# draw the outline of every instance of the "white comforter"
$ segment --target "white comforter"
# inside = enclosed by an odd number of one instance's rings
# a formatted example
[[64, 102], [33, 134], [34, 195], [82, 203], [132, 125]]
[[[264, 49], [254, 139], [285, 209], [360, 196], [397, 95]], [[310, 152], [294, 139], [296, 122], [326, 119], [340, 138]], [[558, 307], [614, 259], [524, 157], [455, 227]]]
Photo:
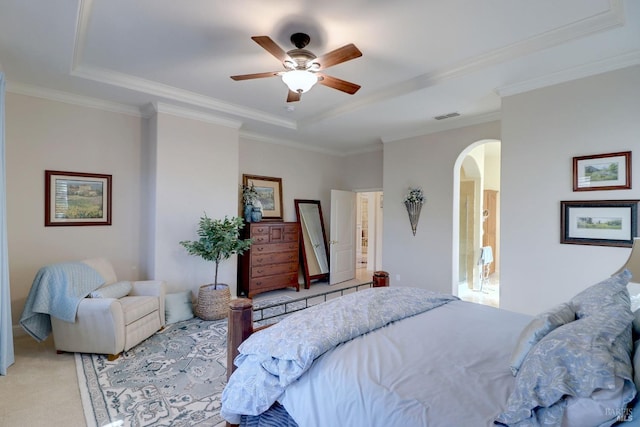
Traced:
[[396, 321], [440, 306], [458, 299], [451, 295], [446, 295], [415, 288], [372, 288], [329, 301], [294, 314], [275, 325], [252, 336], [239, 347], [239, 354], [234, 363], [238, 368], [231, 377], [223, 392], [221, 414], [230, 423], [239, 423], [241, 414], [256, 415], [268, 409], [282, 394], [286, 388], [296, 381], [309, 369], [316, 358], [344, 342], [368, 333]]
[[454, 301], [434, 309], [386, 326], [370, 334], [356, 338], [321, 356], [307, 372], [287, 388], [279, 400], [299, 426], [396, 426], [400, 427], [419, 426], [489, 426], [504, 409], [515, 383], [509, 368], [509, 358], [520, 332], [530, 319], [528, 316], [461, 301]]

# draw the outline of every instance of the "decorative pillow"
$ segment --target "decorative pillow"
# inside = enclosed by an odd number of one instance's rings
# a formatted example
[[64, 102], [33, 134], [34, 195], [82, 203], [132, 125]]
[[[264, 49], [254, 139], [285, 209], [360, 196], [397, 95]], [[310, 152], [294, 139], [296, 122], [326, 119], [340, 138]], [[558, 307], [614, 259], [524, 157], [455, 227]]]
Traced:
[[190, 290], [181, 292], [168, 294], [165, 297], [165, 312], [166, 324], [170, 324], [191, 319], [194, 317], [192, 305], [192, 294]]
[[510, 359], [510, 367], [513, 374], [515, 376], [526, 356], [534, 345], [550, 332], [560, 326], [575, 320], [575, 313], [571, 305], [567, 303], [563, 303], [546, 312], [537, 315], [522, 331]]
[[[533, 347], [525, 358], [516, 377], [515, 387], [507, 402], [507, 410], [498, 416], [497, 421], [512, 426], [537, 425], [560, 425], [571, 397], [584, 398], [592, 397], [592, 405], [601, 405], [594, 393], [600, 390], [619, 391], [616, 396], [607, 396], [608, 401], [618, 401], [620, 406], [609, 409], [610, 420], [615, 421], [618, 411], [623, 411], [636, 393], [633, 378], [631, 355], [632, 342], [631, 325], [633, 318], [626, 286], [622, 285], [623, 292], [609, 283], [609, 294], [599, 287], [595, 293], [603, 300], [599, 310], [593, 303], [592, 296], [583, 295], [575, 302], [583, 309], [589, 308], [581, 318], [556, 328], [545, 336]], [[589, 403], [586, 399], [581, 405]], [[619, 386], [621, 380], [624, 386]]]
[[588, 288], [574, 296], [570, 302], [574, 309], [577, 319], [587, 316], [600, 313], [606, 307], [612, 305], [618, 305], [621, 299], [626, 299], [627, 303], [630, 307], [629, 293], [627, 289], [627, 285], [631, 277], [631, 273], [627, 269]]
[[131, 292], [132, 288], [131, 282], [127, 281], [121, 281], [109, 285], [105, 285], [90, 293], [89, 296], [92, 298], [121, 298], [127, 295]]
[[[634, 382], [636, 386], [637, 390], [640, 390], [640, 339], [634, 342], [633, 364], [634, 376]], [[638, 400], [640, 403], [640, 398]]]

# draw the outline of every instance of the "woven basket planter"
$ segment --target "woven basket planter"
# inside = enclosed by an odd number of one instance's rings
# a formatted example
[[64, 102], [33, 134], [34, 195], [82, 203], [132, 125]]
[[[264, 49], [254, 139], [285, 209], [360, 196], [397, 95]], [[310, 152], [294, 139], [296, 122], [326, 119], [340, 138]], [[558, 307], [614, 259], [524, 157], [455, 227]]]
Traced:
[[217, 320], [225, 318], [228, 316], [229, 304], [231, 297], [228, 285], [222, 284], [218, 284], [216, 289], [213, 284], [209, 284], [203, 285], [199, 288], [198, 298], [195, 307], [195, 312], [196, 316], [204, 320]]

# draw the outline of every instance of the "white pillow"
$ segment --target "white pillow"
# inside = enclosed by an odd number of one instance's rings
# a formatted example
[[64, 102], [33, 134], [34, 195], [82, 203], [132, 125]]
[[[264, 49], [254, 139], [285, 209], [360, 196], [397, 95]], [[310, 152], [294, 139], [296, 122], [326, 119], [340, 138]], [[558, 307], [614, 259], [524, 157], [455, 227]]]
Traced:
[[131, 292], [132, 288], [131, 282], [127, 281], [124, 281], [102, 286], [88, 295], [92, 298], [121, 298], [127, 295]]
[[172, 293], [165, 295], [165, 312], [166, 324], [170, 324], [194, 318], [192, 303], [192, 294], [190, 290], [181, 292]]

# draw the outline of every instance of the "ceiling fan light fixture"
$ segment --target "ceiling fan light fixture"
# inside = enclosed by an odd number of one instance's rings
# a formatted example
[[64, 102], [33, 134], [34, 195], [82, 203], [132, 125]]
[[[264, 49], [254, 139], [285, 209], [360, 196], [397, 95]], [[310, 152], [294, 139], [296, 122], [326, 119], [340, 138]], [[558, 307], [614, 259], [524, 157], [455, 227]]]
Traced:
[[282, 74], [282, 80], [288, 87], [291, 91], [299, 93], [304, 93], [311, 89], [318, 81], [318, 77], [313, 73], [309, 71], [305, 70], [292, 70]]

